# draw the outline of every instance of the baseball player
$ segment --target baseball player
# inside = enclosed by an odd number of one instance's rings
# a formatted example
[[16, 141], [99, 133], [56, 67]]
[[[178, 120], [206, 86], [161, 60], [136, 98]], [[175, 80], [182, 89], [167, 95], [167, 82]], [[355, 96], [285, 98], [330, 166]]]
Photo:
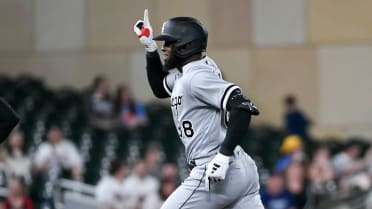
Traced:
[[7, 137], [13, 128], [17, 125], [19, 121], [19, 117], [18, 116], [11, 107], [4, 99], [0, 97], [0, 143], [2, 143]]
[[[222, 79], [220, 71], [212, 59], [204, 55], [207, 45], [208, 32], [201, 22], [191, 17], [174, 17], [164, 23], [161, 35], [154, 37], [148, 16], [147, 10], [144, 11], [144, 19], [136, 22], [134, 26], [134, 30], [140, 41], [146, 48], [147, 73], [148, 81], [155, 96], [159, 98], [166, 98], [170, 97], [174, 123], [177, 128], [181, 139], [185, 147], [185, 151], [191, 173], [163, 204], [162, 209], [248, 209], [264, 209], [259, 194], [259, 185], [257, 169], [255, 163], [242, 149], [239, 145], [246, 133], [251, 119], [251, 115], [258, 115], [259, 111], [250, 100], [243, 96], [239, 87]], [[155, 41], [165, 41], [162, 48], [164, 64], [162, 64]], [[178, 70], [174, 72], [169, 70], [174, 68]]]

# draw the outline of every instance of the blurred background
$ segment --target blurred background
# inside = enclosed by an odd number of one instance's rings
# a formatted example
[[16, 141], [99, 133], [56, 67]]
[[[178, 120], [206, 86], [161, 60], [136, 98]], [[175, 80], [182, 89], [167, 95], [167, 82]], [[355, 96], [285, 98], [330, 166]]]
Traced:
[[351, 1], [347, 0], [190, 0], [186, 1], [172, 0], [0, 0], [0, 93], [16, 110], [22, 118], [19, 126], [2, 146], [0, 153], [0, 184], [1, 208], [43, 208], [156, 209], [188, 174], [182, 146], [172, 122], [168, 101], [155, 99], [147, 83], [145, 71], [145, 51], [133, 32], [133, 24], [143, 17], [143, 10], [148, 8], [155, 35], [160, 33], [162, 23], [172, 16], [192, 16], [202, 21], [209, 31], [208, 55], [216, 61], [227, 80], [237, 83], [261, 110], [261, 115], [255, 119], [242, 146], [256, 160], [261, 178], [262, 198], [267, 209], [312, 208], [371, 208], [372, 153], [370, 146], [372, 139], [372, 98], [368, 96], [372, 88], [371, 76], [372, 72], [372, 0]]

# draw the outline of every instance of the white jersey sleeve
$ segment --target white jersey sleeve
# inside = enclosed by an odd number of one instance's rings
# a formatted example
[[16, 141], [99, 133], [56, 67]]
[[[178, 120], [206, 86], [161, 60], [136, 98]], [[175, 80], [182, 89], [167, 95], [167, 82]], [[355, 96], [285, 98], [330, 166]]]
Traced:
[[171, 96], [173, 88], [177, 79], [180, 77], [181, 77], [181, 73], [178, 71], [171, 71], [173, 72], [169, 72], [169, 74], [165, 77], [163, 81], [163, 85], [165, 90], [169, 95], [170, 96]]
[[223, 80], [218, 72], [211, 71], [209, 70], [201, 70], [193, 75], [192, 80], [191, 78], [189, 86], [190, 92], [196, 99], [216, 108], [227, 112], [227, 103], [230, 96], [233, 91], [240, 88], [234, 84]]

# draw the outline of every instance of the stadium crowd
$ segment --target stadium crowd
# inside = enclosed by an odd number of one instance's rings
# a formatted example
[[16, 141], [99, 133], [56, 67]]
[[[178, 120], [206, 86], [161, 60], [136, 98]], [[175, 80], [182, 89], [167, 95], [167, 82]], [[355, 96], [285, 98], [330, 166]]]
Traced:
[[[288, 209], [311, 208], [323, 201], [336, 196], [338, 201], [350, 196], [352, 192], [367, 192], [371, 190], [372, 176], [372, 150], [369, 143], [354, 138], [342, 143], [334, 141], [323, 141], [317, 142], [311, 139], [309, 135], [308, 130], [312, 123], [311, 121], [298, 106], [295, 96], [289, 95], [284, 100], [284, 120], [286, 136], [283, 140], [279, 151], [281, 156], [275, 165], [271, 170], [271, 174], [266, 183], [261, 195], [264, 204], [267, 209]], [[342, 208], [349, 208], [346, 204], [342, 204]], [[340, 207], [335, 205], [331, 207]]]
[[[314, 207], [324, 200], [332, 199], [336, 196], [338, 200], [349, 197], [355, 192], [367, 192], [371, 189], [372, 179], [372, 150], [367, 142], [356, 140], [350, 140], [346, 142], [334, 141], [314, 141], [307, 131], [312, 123], [297, 105], [295, 96], [289, 96], [285, 98], [285, 109], [283, 119], [286, 134], [282, 141], [277, 153], [279, 157], [273, 167], [269, 167], [270, 175], [261, 177], [261, 197], [266, 209], [298, 209]], [[47, 125], [45, 137], [32, 154], [27, 149], [22, 128], [18, 128], [13, 131], [0, 149], [0, 186], [6, 188], [0, 203], [0, 208], [13, 209], [54, 208], [54, 204], [44, 204], [34, 197], [32, 186], [42, 174], [48, 173], [57, 179], [64, 178], [81, 181], [84, 168], [83, 158], [79, 147], [70, 140], [65, 137], [60, 121], [54, 121]], [[143, 154], [136, 159], [134, 164], [127, 164], [128, 159], [114, 157], [110, 160], [107, 172], [103, 174], [95, 186], [95, 197], [99, 209], [158, 209], [162, 203], [177, 187], [181, 182], [180, 169], [177, 164], [164, 160], [164, 153], [154, 144], [147, 147]], [[123, 128], [133, 132], [139, 127], [148, 125], [151, 121], [148, 116], [145, 105], [135, 100], [132, 96], [129, 87], [123, 84], [117, 88], [116, 97], [112, 100], [109, 81], [105, 76], [97, 76], [92, 85], [91, 89], [87, 95], [84, 110], [92, 127], [104, 130], [110, 130], [114, 128]]]

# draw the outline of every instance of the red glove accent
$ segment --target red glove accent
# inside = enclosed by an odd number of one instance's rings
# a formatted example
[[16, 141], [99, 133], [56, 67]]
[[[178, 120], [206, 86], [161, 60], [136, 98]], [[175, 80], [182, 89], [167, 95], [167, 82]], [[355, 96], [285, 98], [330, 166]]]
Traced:
[[137, 38], [141, 38], [143, 36], [149, 37], [150, 36], [150, 32], [149, 28], [147, 28], [143, 27], [141, 30], [141, 34], [137, 36], [139, 37]]

